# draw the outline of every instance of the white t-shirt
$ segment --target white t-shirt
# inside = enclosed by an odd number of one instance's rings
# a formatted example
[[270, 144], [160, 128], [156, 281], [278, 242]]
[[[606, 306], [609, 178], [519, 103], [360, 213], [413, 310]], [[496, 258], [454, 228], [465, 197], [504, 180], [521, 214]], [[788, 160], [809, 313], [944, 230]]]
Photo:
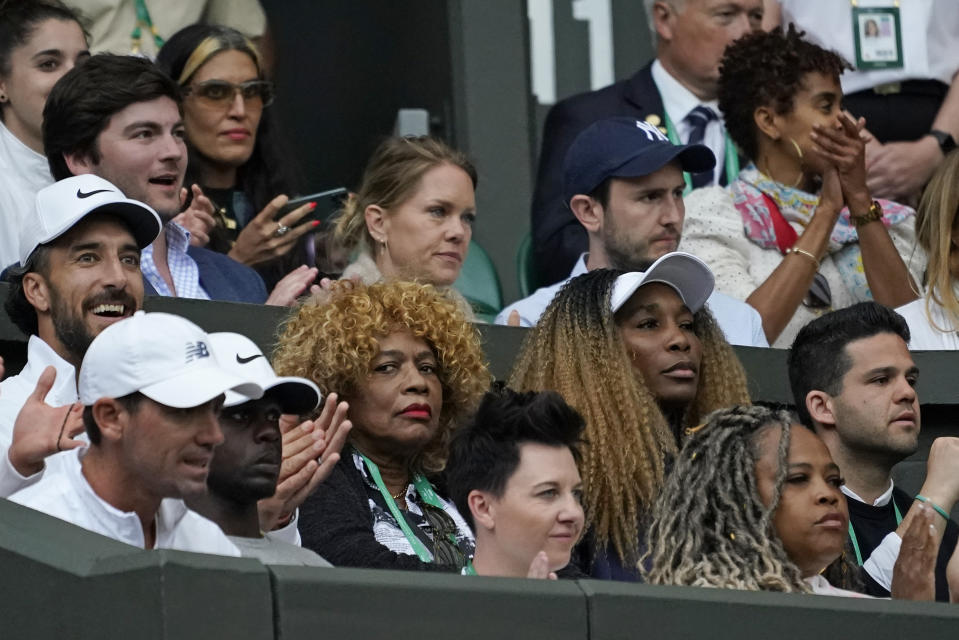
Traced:
[[[756, 310], [747, 304], [714, 290], [707, 301], [707, 305], [730, 344], [743, 346], [764, 347], [769, 346], [762, 328], [761, 318]], [[557, 293], [570, 280], [587, 272], [586, 263], [586, 254], [582, 254], [573, 269], [568, 279], [547, 287], [542, 287], [526, 298], [515, 302], [503, 309], [496, 317], [495, 324], [506, 325], [510, 314], [514, 310], [519, 312], [521, 326], [530, 327], [534, 326]]]
[[[136, 513], [120, 511], [96, 494], [83, 475], [81, 465], [82, 450], [69, 454], [62, 473], [48, 474], [43, 480], [14, 494], [10, 500], [135, 547], [146, 548], [141, 521]], [[240, 552], [215, 523], [188, 509], [182, 500], [168, 498], [163, 500], [156, 514], [156, 549], [169, 549], [238, 557]]]
[[54, 183], [46, 157], [28, 147], [15, 136], [0, 121], [0, 271], [13, 264], [19, 262], [19, 242], [20, 220], [34, 212], [36, 193], [41, 189]]
[[896, 309], [899, 314], [903, 316], [909, 327], [911, 338], [909, 344], [909, 350], [959, 350], [959, 335], [953, 321], [949, 317], [944, 308], [933, 300], [929, 300], [929, 313], [927, 314], [925, 297], [913, 301]]
[[[892, 0], [864, 0], [859, 3], [860, 7], [873, 6], [891, 7], [898, 3], [901, 24], [903, 67], [899, 69], [888, 69], [869, 71], [847, 71], [841, 77], [842, 91], [849, 93], [871, 88], [877, 85], [911, 79], [936, 79], [948, 85], [959, 68], [959, 49], [956, 45], [959, 32], [959, 8], [955, 0], [911, 0], [896, 3]], [[780, 0], [783, 26], [791, 22], [806, 32], [806, 38], [827, 49], [834, 50], [855, 66], [855, 54], [851, 2], [843, 0]]]
[[[0, 384], [0, 497], [5, 497], [39, 480], [44, 473], [50, 473], [60, 468], [69, 452], [65, 452], [48, 457], [43, 471], [28, 477], [21, 476], [13, 467], [9, 460], [8, 452], [12, 442], [15, 421], [27, 398], [34, 392], [37, 381], [47, 366], [55, 366], [57, 373], [55, 382], [45, 399], [47, 405], [58, 407], [72, 404], [78, 400], [75, 368], [58, 355], [50, 346], [37, 336], [31, 336], [28, 342], [27, 363], [19, 374], [8, 378]], [[81, 438], [86, 439], [85, 433]]]

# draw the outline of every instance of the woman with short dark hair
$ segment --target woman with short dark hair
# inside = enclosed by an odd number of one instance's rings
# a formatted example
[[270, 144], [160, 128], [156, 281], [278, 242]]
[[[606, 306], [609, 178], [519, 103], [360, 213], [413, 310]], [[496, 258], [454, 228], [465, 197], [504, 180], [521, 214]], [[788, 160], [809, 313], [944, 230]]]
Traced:
[[913, 209], [891, 202], [874, 200], [866, 183], [863, 120], [856, 122], [841, 110], [840, 74], [850, 66], [841, 57], [810, 42], [790, 24], [789, 30], [752, 33], [733, 43], [726, 50], [720, 70], [719, 102], [729, 134], [750, 162], [729, 186], [698, 189], [687, 197], [682, 249], [700, 257], [713, 268], [718, 289], [757, 308], [770, 345], [787, 348], [801, 326], [822, 312], [871, 299], [894, 308], [917, 298], [913, 277], [918, 280], [922, 266], [913, 263], [911, 275], [904, 262], [914, 252]]

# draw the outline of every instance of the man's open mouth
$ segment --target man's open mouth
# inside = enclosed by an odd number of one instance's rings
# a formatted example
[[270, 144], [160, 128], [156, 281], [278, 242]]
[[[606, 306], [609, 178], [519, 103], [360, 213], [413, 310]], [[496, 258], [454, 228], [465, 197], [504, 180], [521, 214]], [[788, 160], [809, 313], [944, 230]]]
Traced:
[[151, 184], [156, 184], [166, 186], [175, 186], [177, 175], [164, 175], [153, 177], [148, 180]]
[[124, 304], [117, 303], [113, 304], [101, 304], [94, 306], [90, 311], [95, 315], [103, 317], [116, 318], [123, 317], [128, 314], [128, 307]]

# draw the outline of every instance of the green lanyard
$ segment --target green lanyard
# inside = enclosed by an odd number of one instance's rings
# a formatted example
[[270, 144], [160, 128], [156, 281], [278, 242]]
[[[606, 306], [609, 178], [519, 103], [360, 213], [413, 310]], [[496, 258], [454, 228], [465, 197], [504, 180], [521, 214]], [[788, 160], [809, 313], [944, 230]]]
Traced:
[[[725, 141], [725, 169], [727, 186], [737, 179], [740, 170], [738, 154], [735, 146], [729, 137], [728, 133], [724, 133]], [[673, 124], [668, 114], [664, 109], [664, 115], [668, 139], [675, 145], [681, 145]], [[686, 187], [683, 195], [688, 195], [692, 189], [692, 182], [689, 173], [684, 172], [684, 179]]]
[[477, 576], [477, 574], [471, 560], [467, 560], [467, 564], [464, 568], [464, 574], [470, 576]]
[[153, 37], [157, 50], [163, 47], [164, 41], [158, 32], [152, 21], [149, 11], [144, 0], [134, 0], [136, 15], [136, 22], [133, 30], [131, 33], [131, 52], [134, 54], [140, 54], [141, 32], [141, 26], [145, 27], [149, 30]]
[[[395, 501], [383, 482], [378, 466], [362, 453], [358, 452], [363, 460], [384, 500], [417, 556], [425, 563], [430, 563], [434, 559], [432, 554], [412, 531], [405, 518], [401, 513]], [[445, 505], [437, 496], [432, 486], [426, 478], [420, 474], [414, 474], [413, 483], [422, 500], [427, 504], [445, 511]]]
[[[863, 561], [861, 553], [851, 520], [848, 525], [850, 539], [855, 552], [858, 565], [862, 567]], [[902, 517], [897, 505], [896, 504], [894, 498], [891, 498], [897, 522], [897, 527], [902, 521]]]

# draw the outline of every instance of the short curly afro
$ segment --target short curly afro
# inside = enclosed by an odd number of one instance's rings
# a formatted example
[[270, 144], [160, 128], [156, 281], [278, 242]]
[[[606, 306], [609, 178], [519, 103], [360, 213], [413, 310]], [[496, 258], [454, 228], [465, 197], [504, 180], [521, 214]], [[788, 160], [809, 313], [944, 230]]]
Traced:
[[335, 392], [348, 399], [370, 375], [372, 362], [380, 350], [378, 340], [397, 330], [407, 330], [430, 345], [437, 357], [443, 397], [439, 429], [436, 436], [412, 462], [412, 470], [433, 473], [441, 471], [445, 465], [453, 428], [473, 413], [483, 393], [488, 390], [491, 380], [481, 347], [479, 332], [465, 318], [457, 302], [431, 285], [396, 281], [365, 285], [348, 281], [335, 282], [329, 298], [306, 301], [283, 326], [272, 364], [279, 375], [305, 377], [316, 383], [324, 394]]
[[797, 31], [791, 23], [785, 33], [780, 27], [768, 32], [755, 32], [738, 39], [727, 47], [721, 62], [718, 95], [719, 107], [722, 112], [729, 135], [747, 157], [755, 161], [758, 151], [758, 135], [753, 113], [761, 106], [772, 106], [779, 115], [792, 111], [794, 97], [801, 88], [807, 74], [817, 72], [839, 78], [842, 72], [853, 67], [835, 52], [824, 49], [804, 38], [804, 32]]

